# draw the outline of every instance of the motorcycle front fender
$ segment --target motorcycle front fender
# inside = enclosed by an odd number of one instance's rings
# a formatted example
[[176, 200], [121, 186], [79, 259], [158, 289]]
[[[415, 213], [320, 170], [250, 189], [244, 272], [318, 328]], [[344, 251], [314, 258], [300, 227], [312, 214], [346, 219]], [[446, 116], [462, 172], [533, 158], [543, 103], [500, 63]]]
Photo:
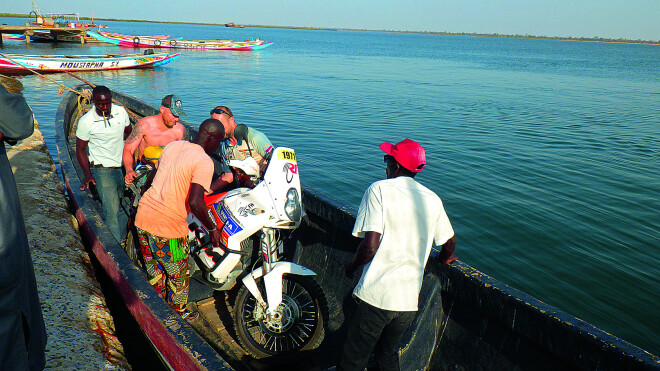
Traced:
[[[268, 312], [272, 315], [282, 300], [282, 277], [284, 273], [302, 275], [316, 275], [316, 273], [309, 269], [300, 265], [290, 262], [280, 261], [272, 264], [272, 270], [263, 277], [267, 300]], [[245, 286], [261, 305], [267, 305], [261, 294], [256, 283], [256, 279], [260, 278], [263, 274], [263, 269], [257, 269], [244, 277], [242, 281]]]

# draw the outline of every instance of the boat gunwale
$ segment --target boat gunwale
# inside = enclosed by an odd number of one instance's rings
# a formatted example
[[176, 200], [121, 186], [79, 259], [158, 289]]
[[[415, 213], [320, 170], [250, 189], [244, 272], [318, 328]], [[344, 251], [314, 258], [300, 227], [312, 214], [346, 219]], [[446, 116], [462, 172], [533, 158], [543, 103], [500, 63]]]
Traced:
[[[180, 53], [171, 53], [164, 52], [160, 53], [149, 54], [131, 53], [125, 53], [126, 55], [117, 54], [97, 55], [39, 55], [9, 54], [3, 53], [3, 55], [8, 56], [12, 59], [49, 60], [64, 61], [72, 61], [76, 59], [85, 59], [86, 61], [99, 60], [133, 60], [147, 57], [172, 57], [182, 54]], [[0, 56], [0, 59], [10, 61], [6, 57]]]

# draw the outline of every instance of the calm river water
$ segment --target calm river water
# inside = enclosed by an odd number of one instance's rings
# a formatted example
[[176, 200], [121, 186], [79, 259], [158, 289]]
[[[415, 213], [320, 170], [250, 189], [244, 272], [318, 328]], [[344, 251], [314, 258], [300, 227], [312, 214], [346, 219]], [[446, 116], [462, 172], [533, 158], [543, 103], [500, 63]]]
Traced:
[[[265, 132], [275, 144], [293, 147], [297, 152], [304, 182], [356, 208], [366, 187], [386, 174], [378, 144], [384, 141], [396, 142], [407, 137], [419, 142], [427, 149], [428, 167], [417, 178], [440, 195], [457, 234], [459, 259], [490, 275], [656, 354], [660, 354], [660, 65], [660, 46], [364, 32], [300, 30], [110, 22], [110, 31], [132, 34], [167, 34], [188, 39], [243, 39], [260, 37], [276, 44], [259, 52], [184, 51], [181, 59], [155, 70], [80, 74], [84, 78], [136, 96], [157, 106], [164, 94], [175, 93], [182, 97], [188, 123], [199, 124], [216, 104], [228, 105], [238, 120]], [[58, 86], [31, 75], [22, 79], [27, 100], [33, 107], [53, 156], [57, 156], [52, 134]], [[86, 54], [131, 52], [132, 48], [70, 44], [20, 44], [6, 42], [1, 53], [50, 54]], [[50, 76], [72, 87], [77, 81], [64, 75]], [[0, 18], [1, 23], [22, 24], [23, 19]]]

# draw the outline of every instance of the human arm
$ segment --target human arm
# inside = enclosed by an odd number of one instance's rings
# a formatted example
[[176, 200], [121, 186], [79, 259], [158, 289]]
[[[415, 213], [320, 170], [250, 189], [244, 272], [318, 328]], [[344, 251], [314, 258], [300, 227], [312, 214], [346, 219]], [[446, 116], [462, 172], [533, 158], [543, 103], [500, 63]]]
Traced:
[[352, 279], [356, 270], [361, 266], [371, 261], [375, 255], [379, 247], [381, 238], [381, 233], [371, 231], [367, 231], [364, 238], [359, 244], [356, 252], [351, 260], [344, 265], [344, 271], [347, 277]]
[[345, 274], [351, 279], [355, 271], [362, 265], [371, 261], [376, 253], [380, 245], [381, 236], [384, 229], [382, 224], [383, 216], [382, 197], [378, 183], [374, 183], [366, 190], [359, 207], [354, 228], [352, 234], [357, 237], [363, 237], [353, 258], [345, 264], [344, 269]]
[[249, 139], [248, 137], [249, 146], [258, 153], [258, 157], [251, 153], [251, 156], [256, 159], [262, 174], [266, 169], [269, 161], [272, 155], [274, 148], [270, 140], [262, 133], [256, 130], [251, 129], [249, 133]]
[[455, 249], [456, 241], [455, 235], [453, 236], [443, 244], [438, 258], [441, 264], [448, 264], [458, 259], [453, 253]]
[[131, 132], [132, 132], [132, 129], [131, 125], [127, 125], [124, 130], [123, 137], [124, 141], [129, 137]]
[[188, 200], [188, 204], [192, 213], [196, 216], [203, 225], [209, 232], [213, 246], [220, 246], [221, 234], [218, 228], [209, 216], [204, 199], [205, 188], [201, 185], [196, 183], [192, 183], [191, 186]]
[[79, 138], [76, 138], [76, 156], [79, 163], [82, 169], [84, 175], [84, 179], [80, 188], [80, 190], [84, 190], [89, 188], [90, 182], [96, 186], [95, 180], [92, 175], [90, 169], [89, 160], [88, 156], [86, 152], [88, 141], [83, 140]]
[[218, 177], [212, 181], [210, 188], [212, 192], [216, 192], [222, 190], [226, 188], [233, 183], [234, 179], [234, 175], [233, 173], [227, 164], [228, 162], [226, 158], [222, 153], [224, 153], [222, 147], [215, 153], [208, 154], [211, 159], [212, 159], [214, 167], [214, 177]]
[[273, 151], [273, 147], [271, 142], [266, 135], [254, 129], [250, 129], [249, 134], [248, 141], [252, 149], [257, 151], [257, 153], [265, 159], [270, 157]]
[[212, 192], [216, 192], [224, 189], [233, 183], [234, 177], [233, 173], [229, 172], [230, 173], [224, 173], [219, 177], [213, 181], [210, 188]]
[[122, 159], [124, 164], [125, 170], [125, 184], [131, 184], [137, 175], [134, 170], [134, 154], [142, 140], [144, 136], [144, 134], [141, 122], [139, 122], [135, 125], [134, 125], [130, 134], [126, 139], [123, 151]]

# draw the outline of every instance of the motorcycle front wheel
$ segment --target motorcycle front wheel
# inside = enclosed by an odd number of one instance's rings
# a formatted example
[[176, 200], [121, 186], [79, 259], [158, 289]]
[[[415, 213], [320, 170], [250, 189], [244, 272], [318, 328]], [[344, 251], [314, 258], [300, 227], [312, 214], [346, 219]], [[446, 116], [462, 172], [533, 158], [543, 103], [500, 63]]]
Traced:
[[328, 312], [326, 299], [321, 288], [314, 278], [309, 276], [283, 275], [283, 300], [271, 317], [267, 316], [267, 310], [261, 306], [245, 286], [241, 287], [237, 295], [234, 310], [234, 325], [239, 342], [244, 349], [254, 357], [259, 359], [268, 357], [288, 355], [298, 351], [314, 349], [320, 345], [324, 338]]

